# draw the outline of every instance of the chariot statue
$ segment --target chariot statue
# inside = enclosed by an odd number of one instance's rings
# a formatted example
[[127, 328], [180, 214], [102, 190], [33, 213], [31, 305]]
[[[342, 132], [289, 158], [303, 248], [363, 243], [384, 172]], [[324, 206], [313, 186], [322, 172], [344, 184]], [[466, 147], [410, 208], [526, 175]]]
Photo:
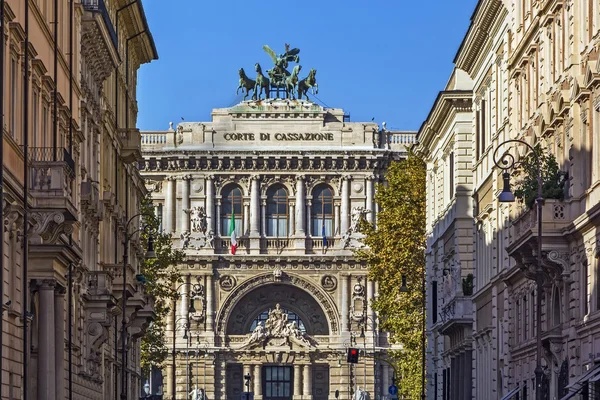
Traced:
[[[302, 99], [302, 97], [309, 99], [307, 94], [310, 88], [313, 95], [318, 94], [318, 86], [316, 80], [316, 69], [311, 69], [307, 77], [300, 79], [299, 74], [302, 68], [300, 64], [299, 48], [290, 48], [290, 44], [285, 44], [285, 53], [277, 55], [268, 45], [264, 45], [263, 49], [270, 57], [274, 64], [273, 68], [267, 70], [265, 75], [259, 63], [254, 64], [257, 75], [255, 81], [246, 76], [243, 68], [239, 68], [239, 85], [236, 92], [238, 95], [240, 88], [244, 94], [244, 101], [252, 90], [252, 101], [261, 101], [263, 93], [266, 99], [271, 98], [271, 92], [276, 92], [276, 98], [280, 98], [280, 92], [284, 92], [287, 99]], [[288, 68], [291, 62], [298, 64], [289, 71]]]

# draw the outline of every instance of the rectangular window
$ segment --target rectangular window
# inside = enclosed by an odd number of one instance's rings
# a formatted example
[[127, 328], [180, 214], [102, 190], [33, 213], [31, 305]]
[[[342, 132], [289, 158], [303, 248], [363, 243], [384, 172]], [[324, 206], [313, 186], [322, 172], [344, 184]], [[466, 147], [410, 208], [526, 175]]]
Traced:
[[520, 342], [521, 320], [521, 316], [520, 303], [517, 299], [515, 311], [515, 322], [516, 326], [515, 333], [515, 344], [521, 343]]
[[584, 313], [582, 317], [589, 314], [589, 289], [588, 291], [589, 273], [588, 264], [587, 260], [582, 261], [581, 269], [582, 273], [581, 284], [583, 289], [582, 293], [583, 295], [582, 297]]
[[41, 141], [41, 146], [43, 147], [50, 147], [48, 146], [47, 146], [48, 140], [48, 105], [44, 103], [42, 110], [42, 117], [41, 124], [42, 122]]
[[437, 300], [437, 290], [438, 282], [436, 281], [432, 281], [432, 303], [431, 307], [432, 307], [431, 311], [432, 319], [432, 324], [435, 324], [437, 321], [437, 311], [438, 307]]
[[[221, 232], [222, 236], [230, 236], [231, 216], [227, 216], [223, 215], [221, 221]], [[242, 236], [243, 232], [243, 215], [239, 214], [234, 214], [235, 224], [235, 231], [238, 238]]]
[[18, 64], [16, 58], [13, 57], [11, 60], [11, 83], [10, 106], [10, 132], [12, 137], [16, 139], [16, 126], [17, 116], [18, 78]]
[[326, 218], [320, 219], [313, 219], [313, 225], [312, 236], [319, 236], [319, 237], [323, 236], [323, 224], [325, 228], [325, 236], [330, 237], [334, 235], [333, 230], [333, 219], [329, 216], [324, 217]]
[[524, 321], [523, 328], [523, 339], [526, 340], [528, 339], [528, 335], [529, 313], [527, 300], [527, 296], [523, 296], [523, 317]]
[[475, 144], [476, 156], [476, 160], [479, 160], [480, 156], [480, 145], [481, 141], [480, 134], [480, 111], [478, 110], [476, 111], [475, 132], [475, 139], [476, 143]]
[[485, 151], [486, 147], [486, 134], [487, 136], [486, 127], [486, 101], [482, 99], [481, 104], [481, 131], [480, 135], [481, 139], [481, 153], [482, 155]]
[[38, 90], [34, 88], [32, 92], [32, 122], [31, 143], [33, 148], [38, 147], [39, 133], [38, 131], [39, 127], [39, 107]]
[[451, 200], [454, 196], [455, 187], [454, 178], [454, 154], [452, 151], [449, 156], [449, 186], [450, 184], [449, 191], [450, 198]]

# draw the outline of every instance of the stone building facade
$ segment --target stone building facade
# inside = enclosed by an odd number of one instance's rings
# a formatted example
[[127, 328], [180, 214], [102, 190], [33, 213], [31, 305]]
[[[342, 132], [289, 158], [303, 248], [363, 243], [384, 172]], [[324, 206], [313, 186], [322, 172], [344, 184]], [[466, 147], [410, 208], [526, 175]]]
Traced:
[[[383, 398], [394, 374], [387, 364], [374, 360], [373, 355], [384, 357], [390, 347], [386, 333], [378, 330], [377, 317], [369, 303], [378, 292], [374, 282], [366, 279], [367, 267], [353, 257], [353, 249], [361, 244], [356, 225], [361, 216], [376, 223], [375, 184], [382, 182], [387, 165], [405, 154], [404, 146], [414, 143], [415, 132], [388, 132], [374, 123], [349, 122], [342, 109], [324, 108], [310, 101], [272, 100], [244, 102], [230, 108], [214, 109], [210, 122], [184, 122], [166, 131], [142, 132], [142, 174], [153, 197], [163, 230], [171, 234], [176, 245], [185, 250], [186, 259], [180, 268], [185, 281], [180, 287], [180, 300], [173, 306], [167, 329], [168, 346], [172, 351], [164, 375], [166, 397], [181, 399], [194, 390], [206, 390], [209, 399], [238, 398], [244, 389], [244, 375], [250, 378], [248, 389], [258, 399], [324, 399], [351, 396], [357, 388], [366, 389], [373, 398]], [[354, 366], [345, 362], [348, 347], [357, 347], [369, 354]], [[238, 241], [234, 255], [231, 249], [232, 228]]]
[[[594, 0], [546, 1], [514, 0], [480, 0], [471, 20], [471, 25], [455, 58], [455, 69], [451, 79], [419, 132], [420, 150], [427, 159], [429, 173], [428, 240], [429, 319], [428, 380], [428, 399], [502, 399], [529, 398], [536, 395], [535, 379], [537, 326], [535, 273], [537, 233], [536, 213], [521, 203], [499, 203], [497, 197], [503, 186], [501, 171], [494, 163], [493, 153], [507, 139], [521, 139], [532, 145], [539, 144], [555, 157], [566, 178], [563, 200], [546, 199], [543, 209], [542, 234], [543, 282], [541, 328], [544, 399], [593, 398], [599, 395], [598, 307], [599, 213], [600, 180], [598, 57], [600, 30], [600, 4]], [[441, 99], [464, 95], [471, 103], [470, 109], [444, 106]], [[527, 153], [526, 146], [512, 144], [499, 149], [500, 154], [509, 153], [518, 160]], [[468, 297], [464, 292], [469, 273], [473, 274], [473, 293]], [[470, 370], [471, 381], [464, 378], [464, 367]], [[461, 216], [453, 210], [467, 208]], [[458, 86], [459, 75], [465, 77]]]
[[[132, 249], [125, 278], [122, 273], [124, 227], [128, 218], [136, 214], [137, 204], [146, 191], [134, 162], [140, 157], [140, 134], [135, 128], [137, 115], [135, 74], [140, 66], [158, 57], [145, 17], [142, 1], [108, 0], [59, 1], [43, 0], [3, 0], [4, 18], [1, 25], [5, 56], [1, 71], [4, 84], [3, 165], [3, 249], [1, 269], [3, 276], [2, 352], [0, 398], [65, 399], [71, 394], [75, 399], [104, 399], [117, 397], [121, 391], [129, 398], [137, 398], [141, 384], [139, 338], [153, 313], [152, 304], [134, 278], [138, 270], [139, 254]], [[125, 283], [130, 305], [125, 309], [128, 338], [126, 367], [120, 362], [121, 343], [116, 340], [123, 316], [119, 301]], [[126, 388], [119, 388], [119, 373], [126, 368]], [[25, 183], [28, 191], [27, 202], [23, 203]], [[26, 157], [24, 147], [26, 134], [29, 142]], [[26, 213], [28, 230], [25, 241], [24, 230]], [[27, 323], [26, 336], [22, 325], [25, 319]]]

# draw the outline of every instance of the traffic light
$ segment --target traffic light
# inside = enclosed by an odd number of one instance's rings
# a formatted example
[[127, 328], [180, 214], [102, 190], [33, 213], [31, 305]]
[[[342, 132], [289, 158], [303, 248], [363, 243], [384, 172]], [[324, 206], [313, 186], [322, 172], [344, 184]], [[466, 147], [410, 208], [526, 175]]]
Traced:
[[347, 362], [350, 363], [358, 363], [359, 355], [359, 349], [355, 348], [349, 348], [348, 351], [347, 358]]

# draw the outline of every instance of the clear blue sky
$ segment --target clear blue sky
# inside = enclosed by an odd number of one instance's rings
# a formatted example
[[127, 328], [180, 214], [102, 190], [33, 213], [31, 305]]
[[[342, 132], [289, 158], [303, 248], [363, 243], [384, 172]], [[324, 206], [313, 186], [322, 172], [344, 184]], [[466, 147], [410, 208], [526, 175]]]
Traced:
[[300, 49], [301, 79], [312, 68], [317, 69], [318, 97], [325, 106], [340, 108], [351, 114], [351, 121], [386, 121], [388, 128], [417, 130], [427, 115], [438, 92], [443, 89], [452, 70], [452, 61], [468, 27], [477, 0], [369, 0], [273, 1], [211, 0], [144, 0], [144, 6], [160, 59], [141, 67], [139, 74], [139, 128], [143, 130], [166, 129], [170, 121], [210, 121], [211, 108], [228, 107], [241, 101], [242, 97], [235, 94], [238, 83], [238, 68], [243, 67], [250, 77], [255, 78], [254, 64], [259, 61], [264, 71], [272, 67], [270, 59], [262, 49], [263, 44], [267, 44], [278, 54], [284, 52], [284, 42]]

